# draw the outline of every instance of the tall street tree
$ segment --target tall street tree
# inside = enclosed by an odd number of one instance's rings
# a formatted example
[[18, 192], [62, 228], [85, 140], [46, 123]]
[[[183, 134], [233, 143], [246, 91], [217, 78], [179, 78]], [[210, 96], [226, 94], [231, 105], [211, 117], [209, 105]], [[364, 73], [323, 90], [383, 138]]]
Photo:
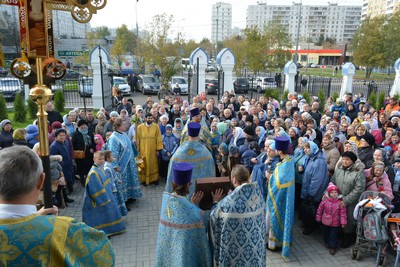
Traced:
[[383, 68], [387, 66], [387, 62], [385, 48], [383, 44], [385, 38], [386, 38], [384, 30], [385, 21], [385, 17], [381, 16], [378, 16], [373, 18], [367, 17], [362, 24], [354, 36], [352, 42], [354, 63], [357, 65], [364, 66], [366, 67], [366, 78], [369, 78], [371, 74], [373, 68], [378, 67]]

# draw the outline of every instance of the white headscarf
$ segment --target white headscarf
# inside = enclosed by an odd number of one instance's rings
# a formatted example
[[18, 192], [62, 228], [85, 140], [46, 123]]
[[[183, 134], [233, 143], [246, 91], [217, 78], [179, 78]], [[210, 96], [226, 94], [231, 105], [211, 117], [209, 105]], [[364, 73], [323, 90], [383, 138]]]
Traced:
[[238, 139], [243, 138], [245, 138], [246, 137], [244, 132], [242, 128], [238, 127], [235, 127], [235, 132], [234, 145], [237, 146], [237, 143], [236, 143]]

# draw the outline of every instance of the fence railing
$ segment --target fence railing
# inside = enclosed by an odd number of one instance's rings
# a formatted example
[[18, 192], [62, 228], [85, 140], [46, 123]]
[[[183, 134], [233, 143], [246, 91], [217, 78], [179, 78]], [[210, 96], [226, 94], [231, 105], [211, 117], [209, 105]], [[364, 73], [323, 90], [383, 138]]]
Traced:
[[[343, 79], [334, 77], [327, 77], [313, 76], [301, 75], [295, 79], [295, 92], [301, 94], [307, 91], [311, 95], [317, 95], [321, 91], [324, 93], [326, 98], [333, 96], [334, 93], [340, 94], [341, 87]], [[381, 93], [388, 95], [393, 85], [393, 80], [375, 81], [353, 80], [352, 88], [353, 94], [358, 94], [360, 91], [367, 99], [373, 91], [377, 96]], [[257, 99], [265, 93], [250, 92], [249, 97]], [[278, 88], [281, 100], [284, 92], [284, 87]], [[285, 76], [282, 76], [282, 87], [285, 83]], [[305, 84], [304, 80], [307, 81]]]

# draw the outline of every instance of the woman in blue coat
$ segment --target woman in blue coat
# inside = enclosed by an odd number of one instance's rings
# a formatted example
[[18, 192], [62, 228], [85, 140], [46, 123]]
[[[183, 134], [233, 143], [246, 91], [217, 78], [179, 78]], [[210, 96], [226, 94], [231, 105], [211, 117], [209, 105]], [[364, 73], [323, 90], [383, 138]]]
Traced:
[[[302, 203], [308, 203], [307, 209], [309, 210], [313, 204], [316, 210], [322, 198], [323, 194], [326, 189], [329, 182], [328, 169], [325, 156], [315, 143], [311, 141], [306, 142], [304, 145], [304, 151], [307, 156], [303, 165], [299, 167], [299, 171], [303, 172], [303, 176], [301, 193], [300, 197]], [[303, 232], [304, 235], [308, 235], [312, 233], [316, 226], [315, 215], [311, 218], [308, 213], [306, 216], [300, 208], [300, 221], [301, 219], [305, 228]]]

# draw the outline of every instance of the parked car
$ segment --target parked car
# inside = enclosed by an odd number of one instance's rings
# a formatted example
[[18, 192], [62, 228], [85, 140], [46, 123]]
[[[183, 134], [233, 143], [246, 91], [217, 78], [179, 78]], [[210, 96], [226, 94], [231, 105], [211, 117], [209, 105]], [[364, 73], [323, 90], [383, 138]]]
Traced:
[[257, 83], [256, 87], [256, 91], [259, 93], [263, 92], [268, 88], [275, 88], [277, 87], [276, 82], [274, 77], [257, 77], [256, 81]]
[[233, 85], [235, 93], [243, 93], [247, 94], [250, 89], [250, 85], [249, 82], [247, 78], [239, 77], [234, 80]]
[[117, 76], [113, 76], [113, 86], [116, 86], [122, 93], [122, 95], [126, 96], [131, 94], [131, 88], [129, 84], [127, 82], [125, 78]]
[[206, 73], [211, 72], [215, 72], [216, 71], [216, 67], [213, 65], [209, 65], [208, 67], [207, 65], [206, 72]]
[[219, 87], [219, 83], [218, 79], [206, 79], [205, 82], [205, 91], [207, 95], [212, 94], [218, 94]]
[[309, 63], [309, 66], [307, 67], [312, 68], [318, 68], [319, 67], [318, 64], [313, 63]]
[[91, 77], [83, 77], [80, 79], [79, 88], [79, 92], [80, 96], [85, 97], [91, 97], [93, 93], [93, 78]]
[[142, 94], [158, 93], [158, 92], [160, 88], [160, 81], [155, 76], [149, 75], [144, 75], [140, 77], [143, 79], [142, 87], [139, 89], [144, 93]]
[[72, 79], [70, 80], [78, 79], [82, 76], [81, 75], [79, 72], [72, 70], [67, 69], [66, 72], [65, 77], [64, 75], [63, 79]]
[[6, 68], [2, 67], [0, 67], [0, 77], [6, 77], [8, 73], [8, 70]]
[[171, 91], [174, 88], [177, 83], [178, 83], [180, 88], [181, 88], [181, 94], [188, 94], [188, 84], [187, 80], [183, 77], [179, 76], [173, 76], [170, 81], [170, 85]]
[[22, 85], [22, 81], [16, 78], [0, 78], [0, 93], [5, 97], [6, 101], [13, 102], [15, 98], [18, 93], [22, 94], [23, 90]]

